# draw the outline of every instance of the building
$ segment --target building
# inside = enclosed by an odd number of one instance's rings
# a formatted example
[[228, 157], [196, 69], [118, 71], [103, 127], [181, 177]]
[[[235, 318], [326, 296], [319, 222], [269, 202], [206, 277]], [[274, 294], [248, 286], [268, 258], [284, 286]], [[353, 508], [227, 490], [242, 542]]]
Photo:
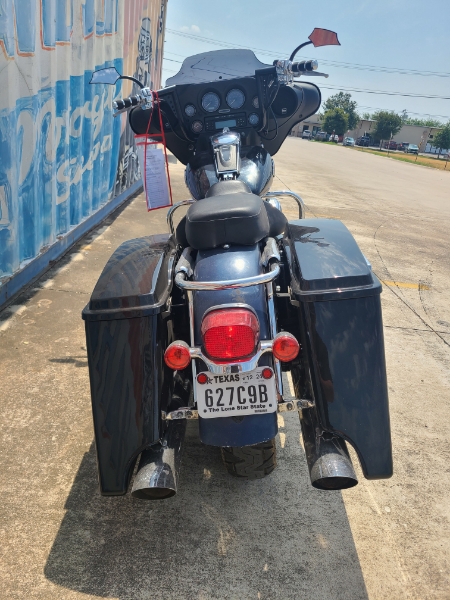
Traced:
[[[419, 148], [420, 152], [438, 153], [439, 149], [435, 148], [433, 144], [433, 140], [440, 128], [434, 127], [411, 125], [403, 125], [401, 129], [392, 139], [399, 143], [405, 143], [416, 144]], [[291, 135], [301, 137], [304, 130], [311, 130], [313, 137], [321, 128], [321, 122], [320, 115], [317, 113], [299, 123], [292, 128]], [[346, 135], [355, 139], [364, 135], [371, 135], [376, 121], [363, 119], [358, 122], [356, 129], [346, 132]]]

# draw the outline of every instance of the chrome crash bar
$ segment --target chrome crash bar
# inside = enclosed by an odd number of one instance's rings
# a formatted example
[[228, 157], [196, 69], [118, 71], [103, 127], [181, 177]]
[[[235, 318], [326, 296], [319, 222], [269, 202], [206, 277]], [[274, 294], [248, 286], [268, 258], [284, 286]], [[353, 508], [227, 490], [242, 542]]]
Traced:
[[175, 284], [183, 290], [194, 291], [209, 291], [231, 289], [254, 286], [255, 285], [266, 284], [271, 282], [280, 274], [280, 268], [278, 264], [272, 264], [269, 272], [255, 276], [241, 279], [221, 281], [213, 281], [209, 282], [203, 281], [192, 281], [186, 280], [186, 273], [182, 272], [177, 272], [175, 279]]
[[291, 191], [283, 190], [285, 191], [270, 191], [265, 193], [262, 197], [263, 200], [267, 200], [271, 198], [283, 196], [288, 196], [293, 198], [297, 203], [299, 210], [299, 218], [304, 220], [305, 216], [305, 207], [303, 199], [297, 194]]

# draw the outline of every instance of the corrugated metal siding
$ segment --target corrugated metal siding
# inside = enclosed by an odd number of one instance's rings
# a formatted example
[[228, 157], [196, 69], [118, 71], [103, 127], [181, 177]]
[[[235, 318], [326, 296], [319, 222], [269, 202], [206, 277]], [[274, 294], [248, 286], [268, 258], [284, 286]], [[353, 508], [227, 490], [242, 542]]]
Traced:
[[68, 232], [138, 180], [140, 175], [133, 138], [124, 118], [113, 119], [111, 105], [115, 95], [129, 94], [131, 89], [118, 83], [116, 87], [88, 85], [93, 70], [114, 65], [121, 73], [134, 75], [155, 89], [160, 87], [163, 35], [166, 0], [0, 0], [0, 285]]

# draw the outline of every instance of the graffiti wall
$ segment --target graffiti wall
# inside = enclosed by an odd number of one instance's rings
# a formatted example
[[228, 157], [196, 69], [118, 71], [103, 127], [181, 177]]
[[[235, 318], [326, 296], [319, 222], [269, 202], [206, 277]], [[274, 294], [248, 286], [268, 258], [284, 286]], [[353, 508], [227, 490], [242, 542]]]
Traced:
[[133, 75], [156, 90], [160, 85], [163, 37], [166, 0], [0, 0], [0, 285], [79, 224], [140, 179], [134, 140], [124, 116], [114, 119], [111, 108], [114, 97], [137, 92], [121, 82], [114, 87], [88, 84], [93, 70], [114, 65], [121, 73]]

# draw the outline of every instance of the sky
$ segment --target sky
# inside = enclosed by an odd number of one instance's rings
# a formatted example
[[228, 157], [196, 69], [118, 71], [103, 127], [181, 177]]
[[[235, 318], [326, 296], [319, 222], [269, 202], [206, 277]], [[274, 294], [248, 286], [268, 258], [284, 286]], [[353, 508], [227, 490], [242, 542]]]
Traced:
[[[292, 50], [308, 38], [315, 26], [337, 31], [341, 45], [318, 48], [310, 46], [301, 50], [295, 59], [315, 58], [319, 64], [319, 70], [329, 74], [329, 78], [304, 78], [321, 87], [323, 101], [339, 91], [350, 91], [353, 100], [357, 100], [359, 114], [384, 109], [399, 112], [405, 109], [412, 118], [425, 118], [429, 115], [443, 122], [450, 121], [450, 0], [229, 0], [225, 3], [214, 0], [169, 0], [168, 4], [163, 68], [163, 82], [178, 71], [185, 57], [226, 47], [244, 47], [254, 50], [257, 57], [264, 63], [271, 64], [276, 59], [288, 58]], [[414, 95], [407, 96], [351, 91], [353, 89]], [[440, 96], [448, 99], [416, 97], [418, 96]]]

